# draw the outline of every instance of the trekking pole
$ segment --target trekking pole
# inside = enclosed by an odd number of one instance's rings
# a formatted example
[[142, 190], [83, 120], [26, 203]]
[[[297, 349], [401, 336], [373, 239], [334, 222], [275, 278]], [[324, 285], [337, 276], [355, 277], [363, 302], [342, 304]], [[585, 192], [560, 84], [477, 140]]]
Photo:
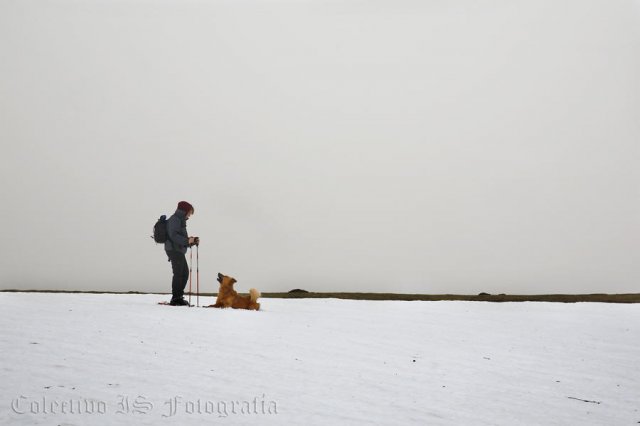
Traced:
[[190, 252], [190, 256], [189, 275], [189, 304], [191, 307], [191, 302], [192, 282], [192, 251], [191, 247], [189, 248]]
[[196, 261], [197, 273], [196, 277], [197, 305], [199, 308], [199, 245], [196, 245]]

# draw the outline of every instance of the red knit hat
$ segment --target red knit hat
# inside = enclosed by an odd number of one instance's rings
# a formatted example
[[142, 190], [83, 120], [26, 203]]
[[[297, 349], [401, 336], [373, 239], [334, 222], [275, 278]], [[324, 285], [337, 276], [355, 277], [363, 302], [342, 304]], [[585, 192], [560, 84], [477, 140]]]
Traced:
[[178, 205], [177, 209], [180, 210], [185, 211], [183, 212], [188, 213], [191, 211], [195, 212], [194, 211], [194, 209], [192, 205], [186, 201], [180, 201], [178, 204]]

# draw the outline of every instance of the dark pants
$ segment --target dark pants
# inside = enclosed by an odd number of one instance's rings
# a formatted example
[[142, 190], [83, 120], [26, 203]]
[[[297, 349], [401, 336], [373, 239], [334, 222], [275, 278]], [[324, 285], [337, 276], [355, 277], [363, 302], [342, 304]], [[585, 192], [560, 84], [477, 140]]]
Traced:
[[183, 298], [185, 288], [189, 278], [189, 267], [186, 259], [186, 255], [176, 251], [168, 251], [167, 254], [171, 263], [173, 273], [172, 284], [172, 299], [179, 299]]

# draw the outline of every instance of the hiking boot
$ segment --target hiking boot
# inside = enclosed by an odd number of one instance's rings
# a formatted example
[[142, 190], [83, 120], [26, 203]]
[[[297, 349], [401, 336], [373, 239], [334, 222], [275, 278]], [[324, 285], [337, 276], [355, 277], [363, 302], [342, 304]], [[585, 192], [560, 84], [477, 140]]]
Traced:
[[169, 304], [173, 306], [189, 306], [189, 302], [184, 299], [185, 298], [182, 298], [178, 299], [172, 299]]

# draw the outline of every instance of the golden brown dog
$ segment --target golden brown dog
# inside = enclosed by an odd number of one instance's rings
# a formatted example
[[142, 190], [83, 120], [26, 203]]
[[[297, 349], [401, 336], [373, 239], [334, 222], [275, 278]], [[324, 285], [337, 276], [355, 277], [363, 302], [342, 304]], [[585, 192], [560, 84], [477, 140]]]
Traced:
[[217, 280], [220, 284], [217, 299], [215, 304], [207, 307], [224, 308], [230, 307], [233, 308], [238, 309], [259, 310], [261, 304], [256, 302], [260, 296], [260, 292], [253, 288], [249, 290], [249, 296], [241, 296], [235, 291], [233, 287], [237, 280], [234, 278], [218, 273], [218, 278]]

